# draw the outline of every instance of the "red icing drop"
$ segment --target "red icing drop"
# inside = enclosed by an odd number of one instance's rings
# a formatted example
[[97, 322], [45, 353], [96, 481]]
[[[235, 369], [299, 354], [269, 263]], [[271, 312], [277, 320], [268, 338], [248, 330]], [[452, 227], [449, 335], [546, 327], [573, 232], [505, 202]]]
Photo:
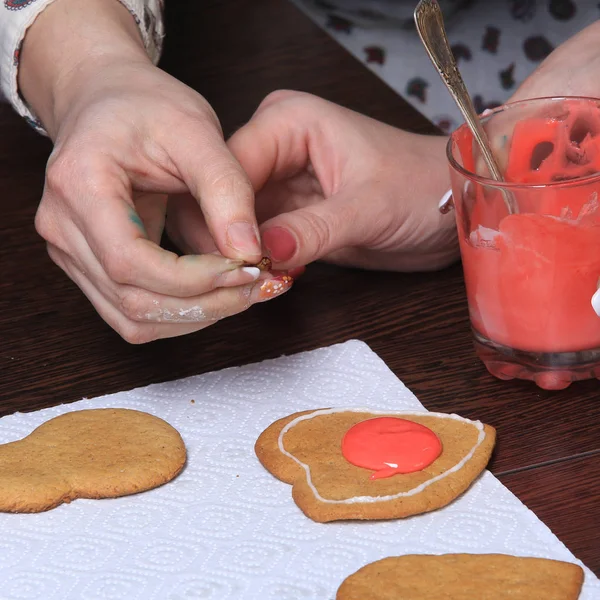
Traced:
[[375, 471], [369, 479], [386, 478], [396, 474], [406, 474], [422, 470], [438, 458], [442, 450], [441, 442], [434, 432], [425, 426], [405, 419], [393, 417], [378, 417], [359, 422], [347, 431], [342, 441], [342, 453], [345, 459], [353, 465]]

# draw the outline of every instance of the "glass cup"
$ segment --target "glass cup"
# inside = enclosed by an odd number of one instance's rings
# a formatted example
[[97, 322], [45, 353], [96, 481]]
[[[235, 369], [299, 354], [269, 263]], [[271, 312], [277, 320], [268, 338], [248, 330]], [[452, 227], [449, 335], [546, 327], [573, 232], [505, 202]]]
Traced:
[[591, 301], [600, 284], [600, 98], [541, 98], [505, 105], [483, 115], [482, 120], [494, 154], [506, 181], [500, 185], [492, 179], [470, 130], [464, 125], [453, 133], [447, 147], [455, 211], [471, 321], [477, 353], [489, 371], [500, 379], [531, 379], [544, 389], [563, 389], [574, 381], [600, 377], [600, 318], [593, 309]]

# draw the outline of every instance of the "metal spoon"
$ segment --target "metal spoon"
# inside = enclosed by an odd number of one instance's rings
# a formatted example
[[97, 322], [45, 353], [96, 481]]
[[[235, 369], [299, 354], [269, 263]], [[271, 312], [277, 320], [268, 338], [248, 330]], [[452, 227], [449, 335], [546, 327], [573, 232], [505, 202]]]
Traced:
[[[422, 42], [431, 60], [457, 105], [480, 148], [483, 157], [493, 179], [499, 182], [503, 182], [504, 178], [492, 153], [487, 135], [478, 117], [451, 50], [445, 29], [441, 10], [436, 0], [420, 0], [414, 12], [416, 27]], [[516, 201], [512, 193], [507, 190], [501, 190], [509, 214], [514, 214], [518, 212]]]

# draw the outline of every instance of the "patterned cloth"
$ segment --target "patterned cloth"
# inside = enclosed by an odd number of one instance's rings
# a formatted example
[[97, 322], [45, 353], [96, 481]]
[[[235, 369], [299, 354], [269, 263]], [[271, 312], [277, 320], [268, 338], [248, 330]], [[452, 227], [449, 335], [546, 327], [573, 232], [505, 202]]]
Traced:
[[[307, 6], [317, 11], [324, 11], [329, 18], [340, 19], [350, 22], [354, 25], [362, 27], [373, 27], [377, 28], [390, 27], [410, 28], [413, 24], [413, 13], [418, 0], [303, 0]], [[451, 17], [461, 9], [469, 6], [473, 0], [437, 0], [444, 14], [445, 19]]]
[[[41, 133], [45, 133], [39, 120], [35, 117], [25, 103], [18, 90], [17, 79], [20, 52], [23, 39], [27, 30], [46, 7], [50, 5], [54, 0], [0, 0], [0, 89], [4, 95], [29, 124]], [[162, 14], [164, 0], [119, 0], [130, 11], [139, 27], [148, 53], [153, 61], [157, 62], [160, 55], [164, 33]]]
[[[438, 0], [445, 15], [448, 34], [460, 67], [477, 109], [481, 111], [504, 103], [519, 85], [554, 48], [600, 16], [600, 3], [596, 0], [508, 0], [493, 2], [486, 0]], [[445, 132], [451, 131], [463, 120], [426, 55], [412, 25], [412, 14], [417, 0], [293, 0], [340, 43]], [[26, 31], [36, 18], [53, 0], [0, 0], [0, 89], [18, 111], [34, 128], [43, 133], [41, 124], [26, 106], [18, 92], [17, 81], [20, 48]], [[158, 62], [164, 34], [162, 12], [164, 0], [120, 0], [132, 14], [141, 31], [148, 53], [154, 62]]]
[[[479, 112], [506, 102], [521, 83], [555, 47], [600, 17], [600, 3], [596, 0], [506, 0], [502, 1], [480, 0], [441, 0], [440, 4], [444, 12], [448, 36], [461, 71]], [[415, 31], [412, 16], [417, 0], [292, 0], [340, 43], [422, 113], [446, 132], [450, 132], [462, 122], [462, 117], [429, 60]]]

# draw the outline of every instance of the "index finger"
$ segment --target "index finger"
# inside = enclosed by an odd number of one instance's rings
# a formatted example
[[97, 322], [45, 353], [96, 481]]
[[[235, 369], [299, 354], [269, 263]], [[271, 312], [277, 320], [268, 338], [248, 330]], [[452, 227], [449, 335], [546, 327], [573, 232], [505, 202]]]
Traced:
[[253, 188], [244, 171], [227, 147], [221, 133], [213, 123], [205, 122], [200, 125], [191, 126], [187, 123], [185, 130], [170, 131], [168, 137], [162, 141], [168, 153], [188, 188], [199, 204], [204, 215], [208, 227], [217, 247], [222, 254], [231, 258], [238, 258], [251, 262], [260, 260], [261, 254], [260, 237], [254, 209], [254, 193]]

